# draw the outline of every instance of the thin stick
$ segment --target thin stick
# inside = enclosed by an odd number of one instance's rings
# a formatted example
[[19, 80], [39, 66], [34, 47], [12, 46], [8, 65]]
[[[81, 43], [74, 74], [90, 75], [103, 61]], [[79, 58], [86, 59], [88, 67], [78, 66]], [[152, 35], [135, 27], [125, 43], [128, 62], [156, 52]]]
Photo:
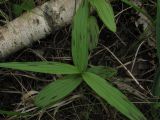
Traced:
[[101, 44], [115, 59], [121, 64], [128, 73], [133, 79], [136, 83], [136, 85], [137, 83], [139, 87], [146, 91], [143, 87], [144, 86], [140, 85], [140, 83], [138, 81], [128, 69], [118, 58], [109, 48]]
[[135, 55], [134, 60], [133, 58], [133, 63], [131, 68], [131, 72], [132, 72], [136, 61], [137, 56], [141, 47], [145, 41], [143, 41], [138, 47], [136, 52]]

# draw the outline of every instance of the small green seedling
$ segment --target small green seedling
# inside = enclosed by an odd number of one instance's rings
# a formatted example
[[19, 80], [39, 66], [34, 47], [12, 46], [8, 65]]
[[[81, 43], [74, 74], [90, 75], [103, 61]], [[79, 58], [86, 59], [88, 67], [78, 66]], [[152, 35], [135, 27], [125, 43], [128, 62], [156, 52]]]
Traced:
[[6, 68], [10, 68], [20, 70], [52, 74], [64, 74], [64, 78], [55, 81], [51, 83], [47, 86], [36, 96], [35, 101], [36, 106], [42, 109], [46, 108], [52, 105], [61, 100], [67, 96], [73, 91], [83, 82], [84, 82], [98, 95], [108, 103], [119, 111], [127, 117], [132, 120], [146, 120], [143, 114], [129, 101], [125, 95], [121, 93], [118, 89], [111, 85], [107, 80], [109, 80], [116, 74], [116, 70], [112, 68], [101, 66], [93, 66], [88, 69], [88, 61], [89, 51], [96, 47], [98, 42], [99, 30], [97, 22], [95, 17], [90, 15], [90, 6], [95, 8], [99, 16], [107, 27], [113, 32], [117, 31], [116, 30], [116, 26], [113, 11], [111, 6], [108, 0], [84, 0], [80, 7], [77, 11], [73, 21], [72, 32], [72, 55], [73, 61], [75, 66], [67, 64], [55, 62], [20, 62], [0, 63], [0, 67]]

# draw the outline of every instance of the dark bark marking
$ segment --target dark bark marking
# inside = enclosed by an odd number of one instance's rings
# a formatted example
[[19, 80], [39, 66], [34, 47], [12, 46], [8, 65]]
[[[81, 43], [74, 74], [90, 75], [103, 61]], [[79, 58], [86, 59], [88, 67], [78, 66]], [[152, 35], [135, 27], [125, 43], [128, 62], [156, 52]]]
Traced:
[[1, 31], [0, 33], [0, 41], [4, 41], [5, 39]]
[[54, 10], [50, 7], [52, 6], [46, 5], [45, 8], [44, 13], [43, 11], [44, 18], [46, 21], [48, 25], [51, 29], [53, 31], [54, 31], [59, 28], [57, 28], [57, 24], [56, 20], [60, 18], [60, 13], [56, 12], [58, 11], [52, 11]]
[[35, 24], [39, 25], [40, 23], [39, 19], [35, 18], [37, 19], [33, 19], [33, 24]]
[[31, 34], [31, 40], [35, 40], [33, 39], [34, 37], [32, 33], [31, 32], [30, 36]]
[[3, 58], [4, 57], [1, 50], [0, 52], [0, 58]]

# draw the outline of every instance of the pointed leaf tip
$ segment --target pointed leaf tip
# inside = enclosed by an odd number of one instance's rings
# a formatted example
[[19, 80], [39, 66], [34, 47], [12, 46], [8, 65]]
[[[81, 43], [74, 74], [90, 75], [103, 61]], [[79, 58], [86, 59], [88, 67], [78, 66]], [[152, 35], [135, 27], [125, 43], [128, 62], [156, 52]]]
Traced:
[[109, 0], [89, 0], [89, 1], [93, 7], [95, 7], [98, 14], [101, 19], [109, 30], [113, 31], [111, 32], [116, 32], [116, 25], [115, 21], [114, 14], [112, 7]]
[[42, 92], [41, 90], [40, 93], [36, 96], [35, 103], [38, 107], [43, 108], [47, 107], [57, 102], [62, 99], [68, 95], [79, 86], [82, 81], [83, 80], [79, 77], [75, 75], [69, 75], [71, 76], [66, 76], [66, 77], [60, 80], [57, 80], [53, 82], [48, 85], [43, 89], [42, 88]]
[[88, 72], [87, 72], [83, 74], [83, 78], [86, 83], [101, 97], [112, 106], [114, 107], [127, 117], [132, 120], [146, 120], [146, 119], [143, 115], [134, 105], [134, 104], [131, 103], [124, 94], [122, 94], [119, 90], [114, 87], [108, 82], [102, 78], [92, 73]]

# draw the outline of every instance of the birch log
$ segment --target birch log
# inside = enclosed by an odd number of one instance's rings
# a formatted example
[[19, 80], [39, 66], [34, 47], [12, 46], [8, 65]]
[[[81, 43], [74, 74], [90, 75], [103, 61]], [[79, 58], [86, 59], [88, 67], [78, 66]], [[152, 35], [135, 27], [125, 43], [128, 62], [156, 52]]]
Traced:
[[1, 27], [0, 28], [0, 58], [3, 58], [7, 56], [12, 53], [13, 53], [22, 48], [29, 45], [35, 41], [37, 41], [42, 38], [43, 38], [47, 35], [65, 25], [70, 23], [74, 14], [76, 7], [77, 9], [81, 2], [81, 0], [50, 0], [42, 5], [42, 6], [37, 7], [31, 11], [26, 13], [12, 21]]

